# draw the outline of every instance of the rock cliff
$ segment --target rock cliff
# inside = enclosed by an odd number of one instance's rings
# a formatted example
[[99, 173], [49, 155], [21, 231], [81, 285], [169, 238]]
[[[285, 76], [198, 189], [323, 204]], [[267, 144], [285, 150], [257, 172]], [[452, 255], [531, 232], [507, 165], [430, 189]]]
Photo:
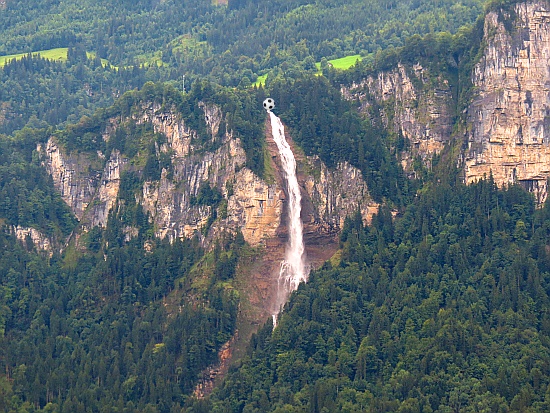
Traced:
[[53, 137], [50, 138], [45, 146], [39, 145], [37, 149], [38, 153], [41, 154], [46, 169], [52, 178], [56, 189], [78, 219], [81, 220], [95, 193], [101, 174], [100, 172], [91, 170], [92, 163], [89, 156], [84, 154], [66, 154]]
[[120, 175], [127, 161], [118, 150], [114, 150], [108, 160], [105, 161], [105, 156], [100, 152], [95, 156], [91, 154], [77, 153], [66, 154], [53, 137], [48, 140], [45, 146], [39, 145], [37, 149], [42, 158], [47, 171], [52, 177], [55, 187], [77, 218], [87, 228], [94, 226], [106, 227], [108, 213], [115, 203], [117, 198], [120, 182]]
[[471, 128], [468, 134], [464, 165], [465, 182], [471, 183], [492, 173], [495, 182], [500, 186], [512, 183], [519, 183], [536, 194], [540, 203], [547, 197], [547, 179], [550, 175], [550, 6], [546, 0], [524, 3], [518, 3], [509, 9], [490, 12], [485, 16], [484, 35], [485, 51], [473, 71], [472, 80], [477, 93], [468, 110], [468, 122]]
[[[456, 130], [465, 130], [465, 145], [459, 162], [463, 170], [465, 183], [471, 183], [491, 174], [499, 187], [517, 182], [534, 194], [539, 203], [547, 198], [547, 180], [550, 175], [550, 60], [550, 3], [546, 1], [531, 1], [496, 7], [486, 14], [484, 21], [481, 57], [474, 65], [471, 73], [472, 99], [465, 111], [465, 122]], [[406, 138], [411, 145], [399, 154], [404, 170], [414, 177], [412, 162], [418, 155], [429, 168], [432, 154], [439, 153], [451, 138], [457, 102], [453, 88], [443, 74], [431, 73], [430, 69], [419, 64], [409, 65], [399, 63], [395, 69], [369, 73], [363, 80], [341, 88], [347, 98], [357, 100], [363, 113], [381, 120], [391, 136]]]
[[[53, 178], [55, 186], [82, 224], [73, 238], [79, 240], [79, 234], [94, 226], [105, 227], [110, 210], [121, 207], [128, 199], [127, 192], [123, 202], [119, 193], [125, 171], [143, 177], [132, 195], [148, 215], [156, 236], [170, 240], [198, 235], [207, 248], [223, 234], [241, 232], [248, 243], [255, 247], [253, 260], [243, 263], [236, 283], [248, 310], [239, 316], [240, 324], [251, 325], [241, 339], [247, 341], [260, 322], [271, 316], [277, 291], [278, 277], [287, 239], [286, 216], [286, 189], [279, 164], [279, 155], [271, 134], [271, 126], [266, 122], [265, 128], [267, 173], [264, 180], [246, 167], [246, 155], [240, 140], [228, 132], [220, 131], [225, 116], [217, 106], [202, 103], [207, 136], [200, 136], [176, 112], [157, 105], [144, 105], [129, 119], [110, 119], [102, 134], [104, 140], [116, 139], [116, 130], [126, 122], [151, 125], [154, 132], [162, 135], [150, 153], [137, 155], [128, 159], [116, 149], [108, 157], [98, 154], [68, 153], [52, 138], [39, 151], [46, 168]], [[343, 162], [331, 171], [317, 157], [305, 157], [287, 134], [297, 159], [299, 184], [302, 192], [302, 215], [307, 261], [311, 267], [317, 267], [331, 257], [338, 248], [337, 236], [346, 217], [359, 209], [367, 222], [378, 207], [371, 198], [360, 171]], [[144, 158], [154, 156], [159, 159], [168, 156], [169, 162], [165, 163], [158, 179], [144, 179]], [[138, 228], [126, 225], [122, 231], [127, 242], [138, 234]], [[216, 202], [201, 202], [205, 186], [208, 192]], [[145, 241], [144, 249], [151, 248], [150, 241]]]
[[451, 88], [447, 79], [440, 75], [434, 74], [419, 64], [409, 67], [399, 63], [396, 69], [383, 71], [368, 76], [362, 81], [342, 88], [342, 93], [349, 99], [354, 99], [359, 101], [361, 111], [367, 115], [372, 114], [380, 117], [384, 125], [395, 136], [401, 136], [410, 142], [410, 150], [403, 151], [400, 156], [405, 170], [412, 173], [412, 158], [419, 156], [429, 168], [432, 155], [439, 153], [450, 138], [453, 124], [454, 102]]
[[[34, 228], [28, 227], [23, 227], [18, 225], [11, 228], [12, 233], [15, 234], [16, 238], [27, 248], [35, 248], [40, 251], [44, 251], [50, 255], [53, 253], [53, 247], [52, 242], [46, 235]], [[33, 244], [28, 246], [29, 241]]]
[[304, 185], [307, 195], [306, 199], [312, 203], [313, 207], [309, 215], [309, 220], [305, 220], [306, 230], [309, 225], [319, 226], [326, 233], [337, 232], [343, 227], [345, 218], [352, 215], [359, 209], [365, 221], [369, 222], [373, 215], [378, 209], [378, 204], [370, 199], [369, 192], [360, 170], [345, 162], [339, 163], [334, 170], [328, 168], [316, 157], [309, 157], [307, 160], [311, 171], [315, 171], [315, 174], [306, 175]]
[[[166, 136], [162, 144], [156, 146], [156, 155], [169, 154], [170, 166], [163, 169], [158, 180], [145, 180], [136, 196], [136, 200], [150, 216], [157, 237], [171, 239], [189, 237], [199, 233], [206, 242], [221, 232], [240, 230], [246, 241], [252, 245], [266, 244], [267, 240], [284, 238], [285, 187], [278, 172], [276, 151], [270, 150], [276, 177], [270, 183], [263, 180], [246, 167], [246, 156], [239, 139], [232, 136], [230, 132], [220, 133], [220, 126], [224, 119], [221, 110], [213, 104], [200, 104], [213, 149], [205, 151], [205, 145], [197, 145], [197, 131], [191, 129], [176, 112], [152, 104], [143, 106], [131, 121], [137, 124], [151, 124], [155, 132]], [[108, 213], [116, 203], [123, 170], [140, 171], [139, 162], [127, 158], [117, 150], [113, 150], [108, 158], [101, 154], [66, 153], [52, 137], [44, 147], [38, 147], [47, 170], [51, 174], [56, 188], [86, 229], [95, 226], [106, 227]], [[300, 179], [305, 203], [303, 218], [306, 225], [306, 233], [312, 240], [321, 237], [333, 238], [341, 227], [346, 216], [360, 208], [366, 221], [377, 206], [372, 201], [360, 171], [347, 164], [341, 164], [334, 170], [327, 169], [319, 159], [300, 156]], [[220, 192], [222, 201], [214, 205], [196, 202], [204, 184]], [[104, 140], [112, 139], [121, 119], [110, 119], [103, 134]], [[272, 139], [267, 131], [268, 147]]]

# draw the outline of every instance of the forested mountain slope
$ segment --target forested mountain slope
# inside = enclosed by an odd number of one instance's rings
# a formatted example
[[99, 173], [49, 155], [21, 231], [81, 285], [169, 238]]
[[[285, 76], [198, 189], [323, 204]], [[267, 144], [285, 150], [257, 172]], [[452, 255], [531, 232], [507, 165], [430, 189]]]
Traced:
[[342, 255], [311, 275], [310, 281], [293, 295], [274, 331], [269, 321], [252, 341], [247, 356], [229, 375], [210, 401], [197, 403], [191, 411], [242, 412], [424, 412], [485, 411], [490, 412], [521, 411], [544, 412], [549, 410], [550, 329], [548, 315], [550, 219], [548, 205], [535, 212], [533, 199], [520, 188], [512, 187], [505, 191], [498, 191], [491, 180], [467, 187], [454, 183], [442, 183], [420, 195], [394, 223], [389, 210], [382, 209], [370, 227], [364, 227], [360, 219], [348, 220], [341, 239]]
[[[540, 204], [515, 181], [497, 182], [489, 171], [481, 181], [465, 187], [465, 151], [503, 145], [482, 132], [479, 118], [525, 133], [510, 113], [525, 115], [535, 107], [541, 131], [545, 132], [544, 98], [534, 102], [525, 85], [543, 88], [549, 2], [495, 1], [473, 27], [404, 40], [411, 34], [457, 29], [478, 16], [481, 2], [229, 1], [228, 6], [206, 1], [74, 2], [45, 1], [26, 4], [11, 0], [0, 11], [4, 53], [70, 45], [67, 62], [49, 62], [31, 55], [0, 70], [0, 226], [0, 409], [9, 412], [372, 412], [549, 411], [550, 335], [548, 313], [550, 283], [550, 206]], [[286, 240], [284, 185], [261, 102], [268, 95], [274, 97], [298, 163], [297, 177], [303, 193], [304, 232], [314, 266], [311, 279], [294, 294], [273, 331], [269, 301]], [[209, 398], [197, 400], [193, 395], [200, 378], [238, 338], [242, 359]], [[314, 62], [347, 53], [361, 53], [367, 58], [348, 72], [336, 71], [323, 61], [321, 77]], [[516, 84], [492, 82], [502, 70], [522, 72]], [[266, 88], [249, 87], [256, 75], [269, 73]], [[532, 147], [514, 139], [513, 147], [524, 154]], [[179, 93], [184, 72], [188, 82], [186, 94]], [[244, 341], [259, 328], [246, 351]]]
[[[127, 92], [114, 105], [61, 130], [26, 128], [1, 141], [1, 210], [5, 254], [2, 262], [3, 308], [3, 379], [7, 410], [102, 411], [115, 404], [125, 411], [168, 411], [183, 408], [204, 368], [216, 362], [217, 352], [235, 332], [239, 302], [245, 309], [239, 316], [262, 322], [271, 311], [272, 289], [277, 281], [268, 270], [279, 267], [284, 249], [283, 187], [264, 129], [265, 114], [259, 104], [265, 95], [263, 90], [241, 91], [197, 82], [185, 96], [168, 85], [146, 83], [142, 90]], [[326, 122], [318, 125], [331, 137], [318, 147], [314, 136], [303, 131], [307, 124], [293, 126], [309, 156], [301, 155], [299, 180], [308, 190], [304, 195], [304, 221], [313, 263], [317, 247], [325, 259], [344, 220], [356, 210], [371, 216], [374, 200], [395, 199], [396, 204], [406, 191], [396, 183], [403, 180], [396, 160], [385, 147], [383, 141], [323, 77], [295, 82], [291, 90], [281, 83], [277, 98], [289, 100], [291, 91], [317, 94], [318, 104], [303, 111], [304, 120], [329, 112], [348, 120], [344, 123]], [[363, 155], [350, 157], [343, 149], [353, 143], [361, 145]], [[30, 230], [49, 241], [47, 248], [27, 234]], [[256, 299], [256, 304], [245, 301], [242, 295]]]
[[[90, 115], [96, 108], [109, 105], [126, 90], [142, 86], [145, 80], [162, 81], [170, 79], [181, 85], [182, 75], [186, 75], [188, 86], [197, 78], [207, 78], [221, 84], [247, 87], [260, 75], [270, 74], [269, 82], [279, 76], [296, 77], [307, 71], [316, 73], [315, 63], [322, 59], [357, 54], [366, 56], [383, 48], [401, 46], [409, 35], [446, 31], [455, 32], [463, 25], [473, 22], [481, 11], [482, 0], [447, 1], [354, 1], [350, 2], [281, 0], [277, 1], [230, 1], [228, 5], [216, 5], [210, 0], [188, 1], [139, 1], [37, 0], [27, 1], [9, 0], [0, 11], [0, 55], [40, 51], [60, 47], [74, 47], [68, 63], [48, 64], [36, 60], [23, 64], [11, 64], [0, 70], [0, 133], [10, 133], [31, 121], [30, 126], [36, 127], [36, 118], [53, 126], [68, 120], [74, 122], [84, 115]], [[107, 59], [114, 67], [102, 68], [98, 59], [87, 59], [84, 52], [93, 52], [97, 58]]]
[[[389, 52], [372, 64], [361, 65], [342, 75], [328, 68], [327, 75], [344, 86], [343, 92], [360, 103], [360, 110], [384, 126], [396, 149], [406, 133], [404, 152], [427, 156], [413, 160], [414, 173], [430, 181], [395, 219], [385, 207], [367, 228], [360, 218], [349, 220], [340, 240], [341, 251], [293, 295], [275, 330], [269, 321], [253, 340], [246, 356], [209, 400], [197, 402], [189, 411], [370, 412], [548, 411], [549, 396], [548, 265], [548, 203], [535, 210], [535, 199], [521, 188], [532, 190], [539, 199], [546, 185], [548, 164], [545, 122], [537, 116], [546, 103], [545, 97], [531, 98], [545, 89], [549, 2], [495, 2], [469, 36], [413, 38], [403, 50]], [[485, 168], [483, 172], [470, 179], [473, 168]], [[528, 176], [530, 168], [540, 168], [540, 174]], [[490, 172], [498, 173], [499, 190]]]
[[[456, 2], [416, 1], [319, 1], [295, 0], [262, 1], [230, 0], [227, 7], [208, 0], [192, 1], [163, 1], [147, 0], [134, 2], [107, 0], [92, 2], [86, 0], [21, 2], [10, 0], [4, 10], [0, 11], [0, 24], [3, 41], [0, 54], [9, 54], [68, 46], [72, 43], [81, 42], [88, 48], [117, 65], [128, 64], [144, 56], [156, 54], [163, 51], [163, 60], [169, 64], [174, 53], [184, 65], [189, 58], [197, 65], [195, 45], [201, 48], [200, 42], [206, 42], [204, 48], [211, 49], [211, 56], [219, 58], [226, 50], [232, 52], [223, 58], [236, 63], [243, 55], [259, 64], [271, 45], [282, 51], [290, 50], [290, 54], [301, 61], [310, 54], [318, 61], [323, 57], [341, 56], [353, 51], [367, 53], [391, 46], [400, 46], [409, 35], [443, 31], [455, 31], [460, 27], [475, 20], [481, 9], [482, 2], [474, 0]], [[295, 44], [304, 40], [303, 44], [293, 50]], [[220, 64], [212, 61], [205, 64], [216, 66]]]

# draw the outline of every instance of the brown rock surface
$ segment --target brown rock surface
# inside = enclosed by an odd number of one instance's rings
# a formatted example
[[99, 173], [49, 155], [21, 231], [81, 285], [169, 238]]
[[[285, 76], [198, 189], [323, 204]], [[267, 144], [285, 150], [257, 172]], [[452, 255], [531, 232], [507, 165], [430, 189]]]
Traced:
[[23, 227], [18, 225], [12, 227], [12, 232], [15, 234], [16, 238], [26, 246], [27, 238], [31, 240], [33, 245], [37, 250], [47, 252], [51, 256], [53, 252], [53, 247], [52, 242], [46, 235], [39, 231], [34, 228], [28, 227]]
[[[465, 182], [470, 183], [492, 173], [495, 182], [500, 186], [512, 183], [519, 183], [536, 194], [540, 203], [547, 197], [546, 181], [550, 174], [550, 9], [546, 0], [515, 4], [513, 12], [489, 12], [485, 18], [484, 39], [487, 45], [480, 62], [475, 66], [472, 77], [477, 94], [468, 111], [468, 121], [472, 128], [468, 136], [468, 147], [465, 157]], [[506, 28], [512, 21], [512, 31]]]
[[452, 129], [454, 105], [452, 92], [448, 81], [440, 75], [436, 77], [419, 64], [407, 68], [402, 64], [398, 64], [397, 68], [389, 71], [381, 71], [374, 75], [367, 76], [362, 82], [354, 83], [349, 87], [342, 87], [342, 94], [349, 99], [359, 99], [361, 110], [365, 113], [374, 106], [380, 109], [380, 115], [386, 127], [396, 135], [401, 135], [411, 142], [411, 151], [401, 154], [403, 166], [406, 171], [412, 172], [412, 159], [419, 155], [429, 167], [433, 155], [439, 153], [450, 138]]

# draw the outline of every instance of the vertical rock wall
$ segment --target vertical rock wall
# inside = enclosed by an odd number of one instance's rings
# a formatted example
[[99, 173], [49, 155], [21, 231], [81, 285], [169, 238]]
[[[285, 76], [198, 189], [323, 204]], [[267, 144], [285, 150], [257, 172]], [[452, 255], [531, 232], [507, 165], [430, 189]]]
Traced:
[[86, 226], [96, 226], [105, 227], [107, 223], [108, 213], [116, 201], [120, 184], [120, 175], [128, 160], [122, 156], [118, 150], [114, 150], [106, 163], [103, 155], [99, 153], [97, 157], [90, 154], [78, 153], [65, 153], [54, 138], [50, 138], [43, 149], [39, 144], [38, 151], [42, 156], [43, 163], [53, 180], [56, 189], [78, 219]]
[[47, 171], [51, 175], [56, 189], [78, 219], [81, 220], [87, 208], [93, 197], [101, 175], [101, 173], [91, 169], [92, 163], [86, 155], [82, 154], [67, 154], [59, 145], [54, 138], [50, 138], [44, 147], [39, 145], [38, 152], [43, 155], [43, 161]]
[[128, 160], [122, 156], [118, 150], [114, 150], [111, 155], [105, 166], [94, 197], [94, 201], [90, 208], [89, 217], [91, 227], [92, 226], [106, 227], [109, 212], [116, 202], [120, 186], [121, 173], [126, 165]]
[[311, 202], [313, 207], [310, 211], [308, 218], [305, 222], [306, 228], [311, 225], [318, 226], [318, 230], [327, 233], [338, 233], [343, 227], [345, 218], [352, 215], [359, 210], [364, 220], [369, 223], [373, 214], [378, 211], [378, 204], [372, 200], [361, 171], [346, 162], [340, 163], [332, 170], [325, 166], [318, 157], [309, 157], [307, 160], [312, 171], [316, 171], [317, 175], [307, 175], [304, 184], [304, 188], [307, 194], [306, 202]]
[[[159, 181], [145, 181], [136, 199], [150, 215], [156, 236], [170, 239], [190, 237], [199, 232], [206, 239], [214, 239], [220, 232], [240, 230], [251, 245], [265, 244], [267, 240], [279, 237], [284, 231], [285, 190], [280, 177], [268, 183], [246, 168], [246, 156], [240, 141], [229, 133], [219, 131], [224, 119], [221, 110], [215, 105], [201, 104], [207, 128], [217, 149], [208, 151], [196, 146], [197, 132], [189, 128], [178, 114], [152, 104], [143, 106], [141, 113], [132, 120], [138, 123], [151, 123], [155, 132], [166, 135], [166, 141], [156, 149], [158, 154], [167, 152], [172, 156], [169, 170], [163, 169]], [[106, 227], [109, 212], [117, 202], [121, 173], [127, 168], [140, 172], [136, 163], [124, 157], [117, 149], [108, 158], [75, 153], [68, 154], [51, 138], [45, 148], [40, 148], [45, 166], [53, 178], [55, 186], [85, 228], [95, 226]], [[360, 209], [366, 220], [376, 208], [359, 171], [347, 164], [341, 164], [333, 171], [325, 167], [319, 159], [298, 156], [300, 167], [300, 181], [305, 205], [303, 217], [309, 237], [335, 236], [342, 227], [345, 217]], [[221, 193], [222, 200], [218, 206], [195, 203], [201, 187], [207, 183]], [[114, 120], [108, 124], [104, 139], [108, 139], [122, 120]], [[277, 162], [273, 166], [278, 176]], [[268, 143], [273, 139], [268, 132]], [[278, 156], [274, 151], [273, 160]]]
[[357, 99], [360, 103], [362, 112], [368, 116], [370, 111], [377, 109], [381, 112], [374, 113], [375, 116], [380, 116], [385, 126], [396, 136], [400, 135], [410, 142], [410, 150], [401, 154], [401, 159], [405, 170], [412, 172], [412, 159], [417, 156], [421, 157], [427, 166], [430, 166], [431, 157], [441, 151], [445, 143], [450, 139], [453, 122], [454, 103], [451, 88], [448, 81], [440, 75], [432, 74], [418, 63], [410, 68], [398, 63], [398, 67], [390, 71], [382, 71], [366, 77], [362, 82], [353, 84], [349, 87], [342, 88], [342, 92], [348, 99]]
[[46, 235], [39, 231], [34, 228], [18, 226], [12, 226], [12, 232], [20, 242], [22, 242], [25, 247], [27, 247], [27, 240], [30, 240], [32, 242], [32, 246], [38, 250], [46, 252], [50, 255], [52, 254], [53, 248], [52, 242]]
[[485, 17], [484, 36], [486, 47], [480, 62], [474, 68], [472, 79], [477, 94], [468, 110], [468, 122], [471, 127], [468, 136], [464, 173], [466, 183], [473, 182], [492, 173], [495, 182], [500, 186], [517, 182], [535, 193], [539, 202], [543, 202], [547, 195], [546, 181], [550, 173], [550, 5], [546, 0], [516, 4], [510, 11], [491, 12]]

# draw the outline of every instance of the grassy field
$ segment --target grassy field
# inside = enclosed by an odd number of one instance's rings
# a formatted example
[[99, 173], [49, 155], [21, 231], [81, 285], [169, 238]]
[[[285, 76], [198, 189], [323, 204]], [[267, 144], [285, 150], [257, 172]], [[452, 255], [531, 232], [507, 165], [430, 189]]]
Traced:
[[[109, 61], [106, 59], [102, 59], [104, 58], [100, 59], [103, 67], [110, 66], [110, 67], [115, 69], [118, 70], [118, 67], [116, 66], [111, 65]], [[96, 58], [94, 57], [96, 56], [95, 52], [87, 52], [87, 57], [90, 59]]]
[[[58, 60], [65, 61], [67, 58], [67, 54], [68, 48], [58, 48], [54, 49], [46, 50], [34, 52], [30, 53], [34, 56], [41, 54], [40, 55], [44, 58], [52, 60]], [[29, 54], [27, 53], [19, 53], [21, 54], [16, 54], [4, 56], [0, 56], [0, 67], [2, 67], [9, 61], [15, 59], [20, 59]]]
[[[356, 60], [363, 60], [362, 59], [361, 55], [351, 55], [353, 56], [348, 56], [341, 58], [327, 61], [336, 69], [345, 70], [350, 68], [352, 66], [358, 61]], [[319, 70], [321, 67], [321, 63], [319, 62], [315, 64]]]
[[[51, 60], [66, 61], [67, 59], [68, 48], [54, 48], [56, 49], [43, 50], [30, 53], [34, 56], [40, 55], [43, 58]], [[2, 67], [9, 61], [14, 59], [18, 60], [29, 54], [27, 53], [19, 53], [21, 54], [16, 54], [4, 56], [0, 56], [0, 67]], [[107, 59], [101, 59], [102, 65], [105, 66], [110, 66], [116, 68], [109, 63]], [[95, 52], [87, 52], [87, 56], [91, 59], [95, 57]]]
[[[336, 69], [344, 70], [348, 69], [355, 64], [359, 60], [360, 62], [363, 58], [359, 55], [352, 55], [341, 58], [331, 60], [327, 61]], [[264, 85], [267, 77], [267, 73], [266, 75], [259, 76], [251, 86], [257, 86]], [[316, 66], [319, 71], [319, 75], [321, 74], [320, 70], [321, 66], [321, 62], [317, 62]]]
[[252, 86], [256, 86], [258, 87], [265, 84], [265, 82], [267, 78], [267, 74], [263, 75], [258, 77], [254, 83], [253, 82]]

